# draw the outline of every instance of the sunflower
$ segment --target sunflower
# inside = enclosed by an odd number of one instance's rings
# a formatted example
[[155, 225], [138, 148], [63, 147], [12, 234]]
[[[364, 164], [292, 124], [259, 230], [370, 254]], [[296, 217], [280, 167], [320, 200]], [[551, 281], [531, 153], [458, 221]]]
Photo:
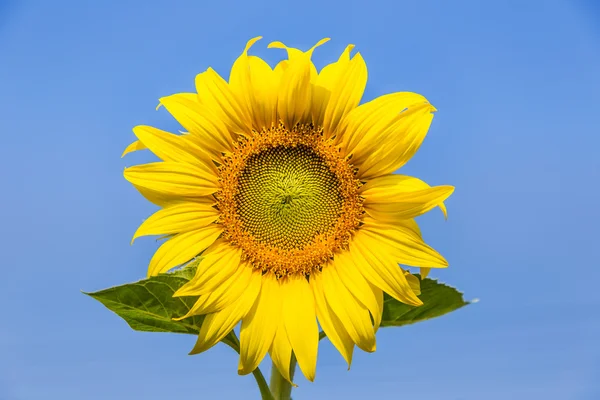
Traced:
[[163, 235], [167, 238], [150, 260], [148, 275], [153, 276], [202, 257], [193, 279], [179, 289], [174, 295], [199, 297], [186, 316], [205, 315], [192, 355], [205, 351], [221, 341], [241, 320], [239, 374], [252, 373], [268, 352], [284, 379], [290, 380], [290, 361], [293, 353], [305, 377], [312, 382], [315, 376], [320, 327], [350, 366], [355, 345], [368, 353], [376, 350], [375, 334], [381, 322], [384, 291], [400, 302], [415, 306], [421, 305], [419, 279], [408, 271], [407, 266], [420, 267], [422, 277], [433, 267], [447, 267], [447, 261], [424, 242], [414, 218], [438, 206], [445, 212], [443, 201], [454, 191], [452, 186], [431, 187], [417, 178], [393, 173], [405, 164], [419, 148], [430, 126], [435, 109], [422, 95], [406, 92], [388, 94], [359, 106], [367, 81], [367, 67], [360, 53], [350, 56], [354, 46], [349, 44], [338, 60], [318, 72], [310, 59], [315, 48], [329, 40], [323, 39], [306, 52], [275, 42], [268, 47], [286, 49], [288, 57], [272, 68], [263, 60], [247, 52], [260, 37], [250, 40], [233, 65], [228, 83], [211, 68], [195, 77], [196, 93], [181, 93], [161, 98], [160, 103], [187, 131], [179, 136], [147, 125], [133, 128], [137, 139], [123, 153], [147, 148], [162, 161], [125, 168], [124, 176], [144, 197], [162, 208], [144, 221], [133, 236]]

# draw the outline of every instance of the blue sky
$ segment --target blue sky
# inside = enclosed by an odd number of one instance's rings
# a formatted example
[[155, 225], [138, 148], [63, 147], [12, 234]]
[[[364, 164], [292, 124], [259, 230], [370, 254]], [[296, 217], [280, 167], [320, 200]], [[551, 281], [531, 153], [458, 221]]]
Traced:
[[311, 384], [300, 378], [294, 399], [381, 398], [480, 400], [485, 399], [600, 399], [600, 308], [598, 248], [600, 213], [600, 138], [597, 119], [600, 88], [600, 9], [593, 1], [307, 1], [211, 2], [189, 1], [0, 1], [0, 150], [2, 278], [0, 282], [0, 400], [220, 398], [235, 399], [259, 396], [252, 378], [236, 376], [237, 356], [223, 344], [200, 356], [186, 356], [196, 338], [189, 336], [132, 332], [123, 321], [78, 291], [94, 290], [142, 278], [156, 243], [150, 238], [128, 245], [136, 226], [154, 210], [122, 177], [123, 167], [146, 160], [145, 154], [119, 159], [122, 149], [133, 140], [132, 127], [144, 123], [175, 131], [178, 127], [165, 111], [153, 111], [160, 96], [193, 89], [194, 75], [211, 66], [225, 76], [249, 37], [262, 35], [266, 38], [252, 50], [273, 63], [283, 56], [282, 51], [265, 49], [272, 39], [306, 49], [325, 36], [333, 40], [317, 50], [314, 59], [319, 67], [336, 59], [347, 43], [354, 43], [367, 61], [370, 75], [365, 100], [393, 91], [413, 91], [426, 95], [439, 110], [421, 151], [402, 171], [435, 184], [453, 184], [458, 189], [448, 202], [448, 222], [436, 210], [420, 219], [425, 238], [450, 260], [451, 267], [431, 275], [462, 290], [467, 299], [480, 298], [481, 302], [438, 319], [400, 329], [380, 330], [376, 354], [356, 353], [351, 371], [327, 341], [321, 345], [316, 382]]

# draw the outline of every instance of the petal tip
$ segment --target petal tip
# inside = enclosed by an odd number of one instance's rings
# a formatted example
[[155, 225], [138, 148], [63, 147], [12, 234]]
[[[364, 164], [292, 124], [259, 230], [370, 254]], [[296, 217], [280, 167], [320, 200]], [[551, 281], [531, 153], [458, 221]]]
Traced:
[[322, 45], [330, 41], [332, 39], [330, 38], [324, 38], [320, 40], [310, 49], [313, 50]]
[[249, 39], [244, 50], [244, 54], [246, 54], [248, 51], [255, 43], [263, 38], [262, 36], [259, 36]]
[[375, 341], [374, 341], [372, 346], [369, 351], [369, 353], [371, 353], [375, 352], [377, 348], [376, 343]]
[[131, 145], [127, 147], [123, 152], [121, 156], [121, 158], [123, 158], [128, 154], [136, 150], [133, 150]]
[[444, 256], [437, 252], [436, 252], [438, 257], [437, 257], [439, 261], [439, 264], [441, 268], [445, 268], [449, 266], [449, 262], [446, 260]]
[[203, 343], [196, 343], [196, 344], [192, 350], [187, 354], [190, 355], [194, 355], [199, 354], [209, 349], [206, 347], [206, 343], [205, 342]]
[[285, 49], [286, 47], [282, 42], [278, 41], [275, 41], [268, 44], [267, 48], [276, 48]]

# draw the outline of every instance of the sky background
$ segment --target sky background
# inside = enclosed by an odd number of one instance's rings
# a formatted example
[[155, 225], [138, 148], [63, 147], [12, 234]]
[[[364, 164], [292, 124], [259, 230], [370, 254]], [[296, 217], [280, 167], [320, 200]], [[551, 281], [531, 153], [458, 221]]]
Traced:
[[237, 355], [222, 343], [201, 356], [187, 356], [196, 339], [192, 336], [135, 332], [102, 305], [80, 293], [141, 279], [157, 242], [150, 238], [128, 244], [136, 227], [155, 210], [122, 177], [123, 169], [146, 159], [138, 153], [120, 160], [121, 151], [134, 139], [131, 127], [143, 123], [174, 131], [179, 128], [165, 110], [154, 111], [158, 97], [194, 89], [194, 76], [211, 66], [226, 77], [249, 37], [265, 36], [251, 51], [273, 63], [283, 57], [283, 51], [265, 48], [274, 39], [305, 50], [325, 36], [333, 39], [314, 53], [317, 67], [336, 60], [348, 42], [355, 44], [366, 60], [370, 74], [364, 100], [395, 91], [413, 91], [423, 94], [439, 109], [424, 145], [403, 171], [433, 184], [453, 184], [457, 189], [448, 202], [448, 222], [437, 209], [420, 219], [425, 239], [446, 256], [452, 266], [431, 274], [481, 302], [437, 319], [398, 329], [379, 330], [377, 352], [369, 355], [357, 349], [351, 371], [327, 340], [320, 345], [316, 383], [299, 378], [293, 399], [376, 398], [481, 400], [530, 399], [600, 399], [600, 266], [598, 254], [600, 215], [600, 139], [597, 114], [600, 103], [600, 7], [593, 1], [294, 1], [0, 1], [0, 243], [2, 271], [0, 282], [0, 400], [238, 399], [259, 397], [252, 376], [237, 377]]

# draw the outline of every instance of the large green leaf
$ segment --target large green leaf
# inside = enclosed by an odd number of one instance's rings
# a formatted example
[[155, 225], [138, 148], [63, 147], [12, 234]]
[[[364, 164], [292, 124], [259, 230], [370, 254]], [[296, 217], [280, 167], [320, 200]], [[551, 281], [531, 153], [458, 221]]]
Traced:
[[397, 326], [401, 326], [441, 316], [469, 304], [469, 302], [465, 301], [462, 294], [456, 289], [434, 280], [427, 278], [421, 281], [421, 295], [418, 297], [425, 303], [421, 306], [417, 307], [407, 305], [396, 300], [385, 294], [384, 297], [384, 306], [381, 327]]
[[122, 285], [87, 294], [100, 302], [109, 309], [124, 319], [132, 329], [140, 331], [159, 332], [168, 332], [198, 334], [202, 322], [203, 316], [195, 316], [179, 321], [174, 321], [173, 318], [185, 315], [197, 298], [189, 297], [172, 297], [174, 292], [193, 277], [197, 261], [189, 266], [172, 273], [163, 274], [136, 282]]

